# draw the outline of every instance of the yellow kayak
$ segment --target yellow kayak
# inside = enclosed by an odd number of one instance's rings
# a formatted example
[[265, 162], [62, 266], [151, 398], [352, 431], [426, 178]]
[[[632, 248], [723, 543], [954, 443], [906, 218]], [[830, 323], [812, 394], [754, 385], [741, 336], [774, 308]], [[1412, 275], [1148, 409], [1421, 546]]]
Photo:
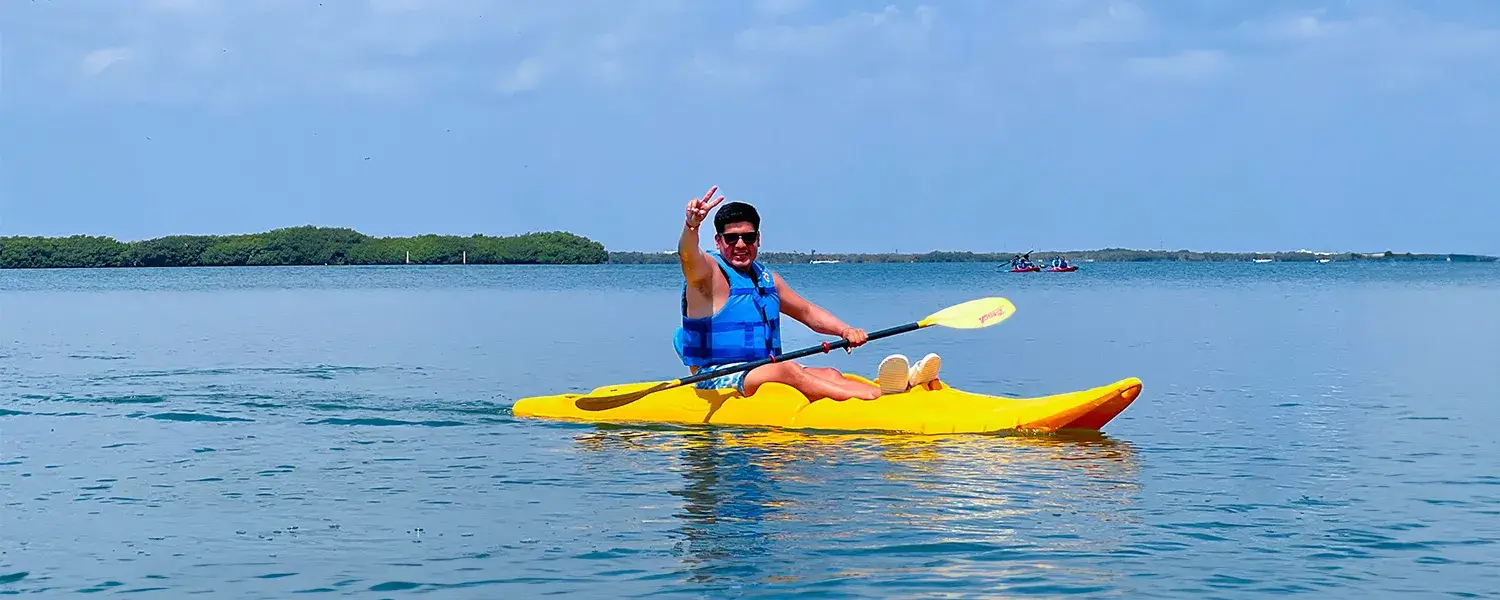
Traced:
[[[788, 385], [771, 383], [760, 386], [752, 396], [744, 397], [732, 390], [699, 390], [689, 384], [655, 392], [622, 406], [601, 410], [583, 410], [573, 403], [580, 394], [566, 394], [519, 399], [512, 408], [514, 416], [594, 422], [626, 422], [718, 425], [842, 431], [883, 431], [924, 434], [977, 433], [1002, 431], [1049, 432], [1064, 430], [1098, 430], [1137, 399], [1143, 384], [1134, 377], [1092, 389], [1035, 398], [1011, 398], [966, 392], [937, 382], [902, 393], [886, 395], [875, 400], [811, 401]], [[599, 388], [589, 395], [620, 394], [650, 388], [657, 381]], [[849, 378], [870, 383], [866, 378], [845, 374]]]

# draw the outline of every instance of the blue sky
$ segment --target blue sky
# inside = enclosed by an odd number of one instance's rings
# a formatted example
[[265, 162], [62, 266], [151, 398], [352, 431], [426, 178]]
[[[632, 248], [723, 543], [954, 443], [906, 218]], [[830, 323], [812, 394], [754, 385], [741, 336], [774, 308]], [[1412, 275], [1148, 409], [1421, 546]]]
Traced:
[[1292, 2], [1283, 0], [955, 0], [934, 2], [606, 0], [544, 2], [513, 0], [5, 0], [0, 15], [0, 235], [102, 234], [129, 240], [178, 233], [233, 233], [304, 224], [352, 227], [374, 235], [509, 233], [559, 229], [581, 233], [620, 251], [672, 248], [687, 200], [712, 186], [762, 208], [766, 249], [837, 251], [1013, 250], [1112, 247], [1248, 250], [1290, 249], [1500, 252], [1500, 3], [1493, 0]]

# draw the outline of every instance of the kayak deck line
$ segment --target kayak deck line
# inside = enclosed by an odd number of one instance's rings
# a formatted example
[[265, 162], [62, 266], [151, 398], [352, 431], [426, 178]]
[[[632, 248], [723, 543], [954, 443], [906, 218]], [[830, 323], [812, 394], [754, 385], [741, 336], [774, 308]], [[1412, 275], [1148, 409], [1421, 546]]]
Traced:
[[[524, 398], [512, 405], [513, 416], [599, 423], [660, 423], [844, 431], [881, 431], [922, 434], [984, 433], [1005, 431], [1045, 433], [1067, 430], [1099, 430], [1135, 402], [1144, 384], [1133, 377], [1090, 389], [1031, 398], [1015, 398], [962, 391], [940, 381], [902, 393], [886, 395], [874, 400], [810, 400], [787, 384], [767, 383], [747, 398], [730, 389], [704, 390], [686, 385], [655, 392], [628, 404], [604, 410], [585, 410], [575, 405], [574, 400], [585, 395], [572, 393]], [[600, 387], [586, 395], [623, 394], [646, 389], [661, 382], [646, 382]], [[847, 373], [846, 378], [869, 383], [868, 379]]]

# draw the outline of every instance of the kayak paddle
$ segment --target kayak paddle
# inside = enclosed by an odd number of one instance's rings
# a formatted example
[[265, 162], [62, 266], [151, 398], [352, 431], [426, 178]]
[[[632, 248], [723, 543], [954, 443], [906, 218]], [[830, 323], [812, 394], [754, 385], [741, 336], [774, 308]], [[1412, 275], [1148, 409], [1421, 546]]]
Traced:
[[[1009, 300], [1001, 297], [991, 297], [973, 300], [948, 307], [921, 320], [870, 333], [867, 337], [867, 342], [936, 325], [957, 329], [975, 329], [987, 327], [1004, 321], [1014, 314], [1015, 308]], [[688, 377], [660, 383], [642, 390], [603, 396], [580, 396], [575, 401], [575, 406], [585, 410], [604, 410], [625, 405], [653, 393], [763, 366], [847, 347], [849, 342], [843, 338], [833, 342], [826, 342], [781, 355], [716, 370], [701, 371]]]

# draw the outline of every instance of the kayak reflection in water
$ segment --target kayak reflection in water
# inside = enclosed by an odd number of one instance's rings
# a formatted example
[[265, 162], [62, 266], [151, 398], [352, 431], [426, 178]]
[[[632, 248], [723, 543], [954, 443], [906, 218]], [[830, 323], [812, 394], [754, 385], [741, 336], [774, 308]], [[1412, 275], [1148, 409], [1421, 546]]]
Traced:
[[[679, 242], [678, 255], [685, 281], [681, 306], [682, 326], [677, 329], [673, 341], [679, 356], [692, 372], [746, 363], [781, 354], [780, 318], [783, 313], [821, 334], [839, 336], [849, 342], [849, 351], [867, 342], [865, 330], [849, 326], [828, 311], [801, 297], [778, 275], [757, 260], [760, 243], [760, 216], [752, 205], [734, 201], [719, 208], [714, 217], [716, 252], [704, 252], [699, 245], [699, 227], [710, 211], [724, 201], [724, 196], [715, 197], [716, 185], [705, 196], [688, 201], [684, 226]], [[789, 385], [811, 399], [874, 399], [883, 394], [897, 393], [936, 380], [941, 361], [936, 354], [929, 354], [910, 368], [906, 357], [895, 353], [881, 361], [874, 386], [845, 378], [836, 368], [805, 367], [793, 361], [773, 363], [697, 383], [699, 389], [734, 389], [744, 396], [753, 395], [760, 385], [771, 382]]]

